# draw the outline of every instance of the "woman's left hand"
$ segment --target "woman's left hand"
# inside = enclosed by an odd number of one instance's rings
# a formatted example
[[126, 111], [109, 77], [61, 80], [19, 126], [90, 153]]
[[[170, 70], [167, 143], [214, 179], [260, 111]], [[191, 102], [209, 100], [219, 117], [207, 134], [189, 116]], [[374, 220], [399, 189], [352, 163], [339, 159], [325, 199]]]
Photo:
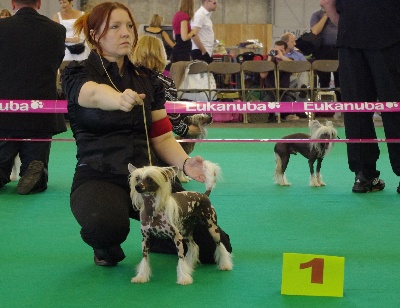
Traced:
[[205, 180], [205, 176], [203, 170], [203, 158], [199, 156], [194, 156], [196, 157], [189, 158], [186, 162], [184, 166], [184, 172], [190, 177], [195, 180], [199, 182], [204, 182]]

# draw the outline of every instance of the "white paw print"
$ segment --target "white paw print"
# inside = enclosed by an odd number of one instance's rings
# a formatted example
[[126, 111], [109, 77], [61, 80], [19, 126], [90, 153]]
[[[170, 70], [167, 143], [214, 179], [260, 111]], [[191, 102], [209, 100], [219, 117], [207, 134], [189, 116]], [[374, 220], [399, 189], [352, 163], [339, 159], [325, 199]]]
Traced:
[[31, 108], [33, 109], [37, 109], [41, 108], [40, 109], [44, 107], [42, 102], [38, 100], [32, 100], [31, 103]]
[[398, 107], [398, 103], [396, 102], [386, 102], [386, 107], [389, 108], [393, 108]]
[[280, 103], [278, 102], [269, 102], [268, 104], [268, 108], [273, 109], [277, 108], [278, 110], [280, 107]]

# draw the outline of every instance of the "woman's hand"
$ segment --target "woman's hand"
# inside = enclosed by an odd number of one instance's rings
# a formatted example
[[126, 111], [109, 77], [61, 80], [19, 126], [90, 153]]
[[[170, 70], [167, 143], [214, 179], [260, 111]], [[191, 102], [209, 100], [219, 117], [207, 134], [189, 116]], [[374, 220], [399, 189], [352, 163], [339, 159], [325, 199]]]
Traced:
[[205, 176], [203, 170], [203, 158], [199, 156], [195, 156], [195, 157], [187, 159], [183, 166], [183, 169], [184, 173], [193, 179], [199, 182], [204, 182], [205, 180]]
[[147, 96], [144, 94], [139, 94], [136, 92], [130, 89], [126, 89], [122, 94], [121, 92], [119, 103], [118, 101], [119, 110], [121, 110], [127, 112], [131, 111], [134, 106], [137, 105], [143, 105], [143, 99]]

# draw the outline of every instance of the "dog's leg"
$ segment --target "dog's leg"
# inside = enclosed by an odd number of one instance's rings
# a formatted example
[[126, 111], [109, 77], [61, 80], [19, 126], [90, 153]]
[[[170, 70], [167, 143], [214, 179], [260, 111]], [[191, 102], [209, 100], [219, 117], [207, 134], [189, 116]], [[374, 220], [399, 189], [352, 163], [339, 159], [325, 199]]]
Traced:
[[183, 285], [193, 284], [193, 279], [191, 275], [193, 270], [189, 265], [184, 258], [179, 258], [177, 269], [177, 274], [178, 278], [177, 283]]
[[194, 283], [193, 282], [192, 274], [193, 270], [192, 264], [188, 263], [186, 260], [184, 255], [183, 238], [179, 231], [171, 226], [171, 228], [173, 228], [175, 232], [174, 241], [177, 249], [178, 255], [179, 261], [178, 259], [177, 274], [177, 283], [182, 285], [186, 285]]
[[193, 282], [192, 274], [193, 270], [192, 264], [187, 262], [185, 257], [184, 254], [183, 244], [183, 240], [182, 236], [178, 233], [179, 235], [175, 237], [175, 243], [178, 253], [178, 257], [179, 257], [177, 269], [176, 268], [178, 279], [177, 283], [183, 285], [192, 284]]
[[142, 251], [143, 257], [141, 261], [137, 267], [137, 275], [131, 279], [132, 284], [133, 283], [145, 283], [149, 281], [150, 279], [151, 274], [151, 270], [149, 260], [149, 236], [145, 233], [143, 231]]
[[317, 158], [315, 153], [313, 152], [311, 152], [308, 160], [310, 172], [310, 186], [313, 187], [317, 187], [321, 186], [318, 182], [317, 178], [315, 174], [314, 168], [314, 164]]
[[19, 155], [17, 155], [14, 160], [14, 163], [11, 174], [10, 175], [10, 179], [11, 181], [15, 181], [18, 180], [20, 171], [21, 161]]
[[188, 249], [185, 258], [186, 262], [194, 268], [200, 262], [199, 259], [199, 249], [198, 245], [194, 242], [192, 238], [190, 238], [188, 244], [187, 243]]
[[319, 158], [317, 159], [316, 176], [317, 180], [320, 185], [320, 186], [324, 186], [327, 185], [323, 182], [321, 173], [320, 172], [322, 164], [322, 162], [323, 158]]
[[226, 249], [223, 243], [220, 242], [216, 247], [215, 255], [215, 259], [218, 265], [219, 270], [232, 270], [233, 268], [232, 256]]
[[216, 215], [214, 210], [214, 213], [210, 219], [208, 219], [209, 232], [216, 244], [216, 249], [214, 254], [214, 258], [218, 266], [219, 271], [220, 270], [232, 270], [233, 268], [232, 256], [231, 255], [226, 249], [226, 248], [222, 242], [221, 244], [220, 237], [220, 228], [217, 226], [216, 221]]
[[289, 158], [290, 154], [283, 158], [281, 158], [279, 154], [275, 152], [275, 158], [276, 164], [275, 168], [274, 177], [276, 183], [282, 186], [290, 186], [290, 184], [287, 179], [284, 173], [287, 167], [289, 160]]

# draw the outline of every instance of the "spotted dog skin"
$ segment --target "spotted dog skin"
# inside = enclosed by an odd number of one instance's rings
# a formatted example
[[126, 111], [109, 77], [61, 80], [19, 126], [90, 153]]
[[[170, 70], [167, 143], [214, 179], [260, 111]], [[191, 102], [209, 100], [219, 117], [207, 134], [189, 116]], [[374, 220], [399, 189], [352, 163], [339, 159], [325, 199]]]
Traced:
[[215, 210], [207, 196], [197, 192], [182, 192], [174, 193], [170, 196], [175, 200], [179, 207], [179, 213], [180, 217], [176, 224], [170, 223], [167, 215], [165, 211], [161, 211], [155, 212], [155, 197], [151, 194], [142, 193], [144, 207], [140, 214], [141, 224], [141, 230], [143, 238], [142, 248], [143, 250], [143, 257], [147, 257], [149, 253], [150, 236], [162, 238], [169, 238], [173, 240], [177, 248], [178, 258], [184, 258], [184, 250], [183, 241], [192, 241], [192, 234], [194, 225], [200, 221], [207, 224], [211, 235], [216, 243], [220, 244], [220, 234]]
[[[233, 269], [232, 256], [221, 241], [220, 230], [217, 224], [216, 213], [208, 197], [215, 184], [217, 165], [204, 160], [203, 165], [206, 181], [206, 194], [188, 191], [172, 193], [172, 182], [175, 178], [179, 170], [178, 166], [166, 167], [151, 166], [136, 168], [129, 163], [128, 167], [130, 174], [129, 182], [131, 189], [130, 194], [134, 208], [140, 210], [141, 230], [143, 238], [142, 243], [142, 259], [136, 270], [136, 276], [132, 278], [131, 283], [145, 283], [150, 280], [151, 270], [149, 259], [150, 237], [171, 238], [176, 246], [178, 256], [177, 277], [177, 284], [186, 285], [193, 283], [192, 273], [194, 268], [199, 262], [199, 246], [193, 241], [193, 233], [194, 227], [201, 223], [205, 224], [216, 245], [214, 258], [219, 270], [228, 271]], [[184, 241], [187, 246], [186, 256], [184, 249]]]

